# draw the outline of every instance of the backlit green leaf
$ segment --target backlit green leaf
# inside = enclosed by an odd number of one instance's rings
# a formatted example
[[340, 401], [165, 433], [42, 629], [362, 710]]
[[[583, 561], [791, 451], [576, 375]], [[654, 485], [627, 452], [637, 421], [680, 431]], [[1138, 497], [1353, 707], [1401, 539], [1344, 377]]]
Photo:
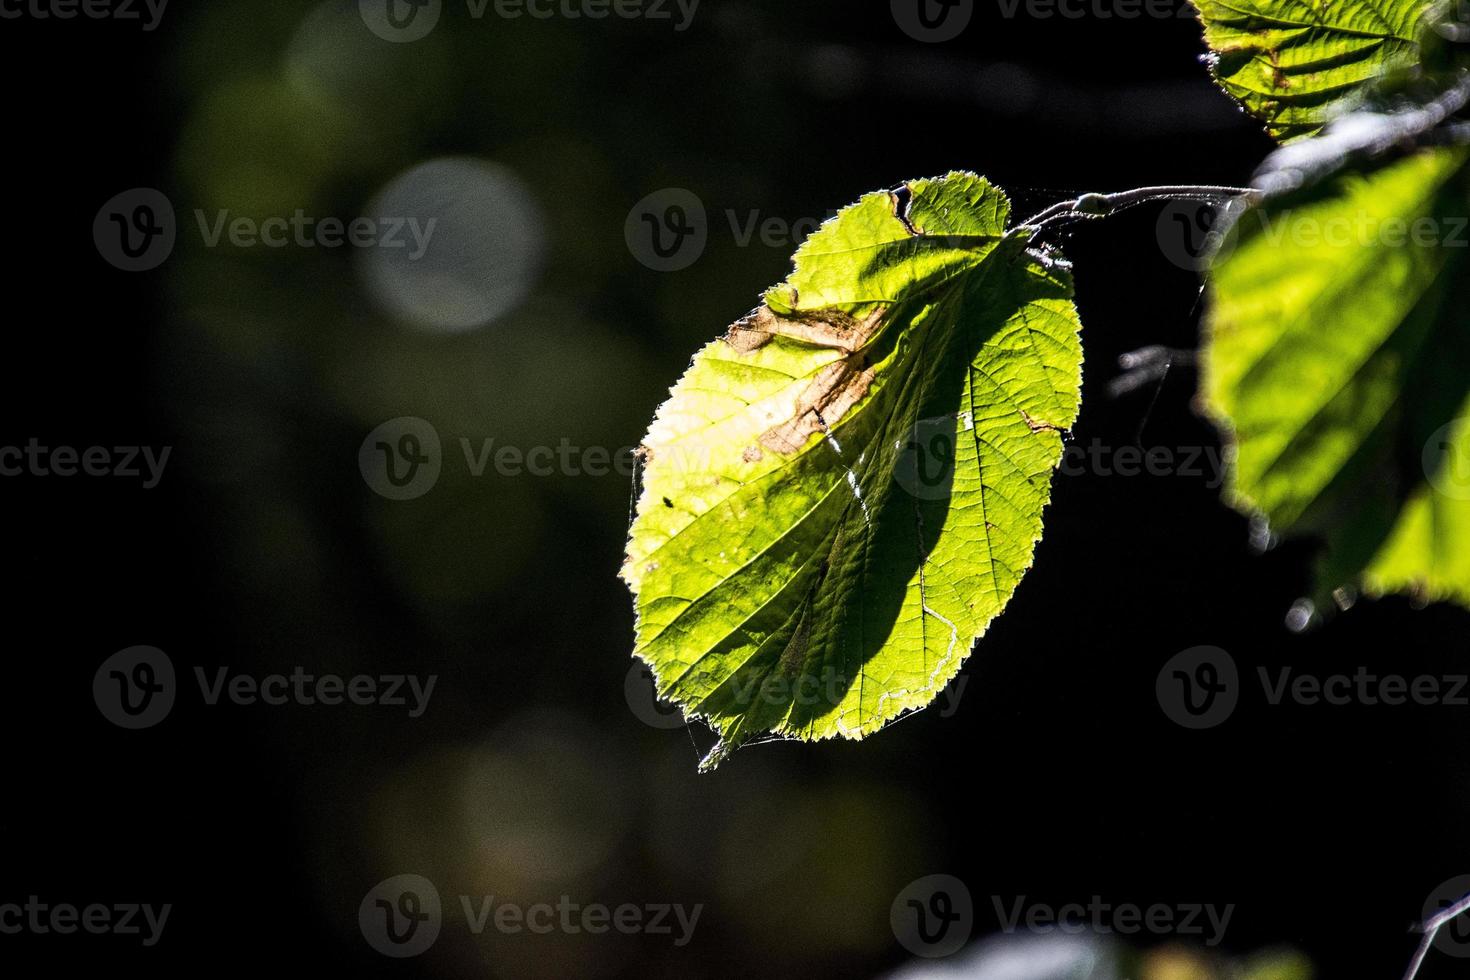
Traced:
[[1314, 134], [1332, 115], [1361, 99], [1366, 87], [1387, 70], [1414, 64], [1419, 59], [1419, 31], [1424, 14], [1436, 5], [1432, 0], [1192, 0], [1204, 25], [1206, 42], [1212, 52], [1211, 70], [1219, 84], [1252, 115], [1264, 122], [1272, 136], [1283, 142]]
[[1275, 533], [1313, 536], [1323, 543], [1317, 601], [1339, 586], [1360, 587], [1372, 594], [1403, 590], [1426, 600], [1451, 599], [1470, 604], [1470, 288], [1466, 150], [1427, 150], [1365, 173], [1350, 170], [1303, 193], [1274, 199], [1238, 220], [1212, 272], [1213, 305], [1204, 352], [1204, 398], [1233, 440], [1230, 496], [1237, 507], [1264, 518]]
[[791, 278], [766, 292], [761, 306], [699, 352], [654, 421], [643, 445], [643, 484], [622, 575], [637, 595], [637, 654], [651, 666], [661, 696], [715, 727], [722, 739], [705, 763], [712, 766], [739, 743], [766, 733], [803, 739], [866, 736], [904, 712], [926, 706], [956, 673], [976, 639], [1002, 610], [1031, 562], [1065, 429], [1076, 419], [1082, 357], [1070, 280], [1060, 260], [1031, 249], [1025, 229], [1007, 229], [1008, 199], [981, 177], [957, 173], [866, 196], [827, 223], [798, 250]]

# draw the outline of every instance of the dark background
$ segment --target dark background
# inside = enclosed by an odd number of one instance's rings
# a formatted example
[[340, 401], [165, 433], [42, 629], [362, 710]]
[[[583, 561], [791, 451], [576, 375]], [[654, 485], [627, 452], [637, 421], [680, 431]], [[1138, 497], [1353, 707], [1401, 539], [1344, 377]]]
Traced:
[[[453, 3], [430, 38], [395, 46], [368, 35], [350, 6], [255, 1], [170, 6], [156, 32], [116, 21], [0, 20], [6, 125], [8, 338], [0, 444], [173, 446], [159, 487], [114, 478], [4, 477], [10, 643], [1, 728], [9, 766], [0, 830], [0, 901], [172, 903], [158, 946], [119, 936], [0, 936], [0, 961], [23, 974], [67, 965], [258, 975], [877, 975], [908, 959], [888, 927], [889, 902], [910, 880], [936, 872], [963, 878], [976, 900], [976, 937], [999, 929], [990, 900], [1234, 903], [1228, 952], [1293, 945], [1326, 977], [1398, 978], [1429, 891], [1465, 870], [1464, 708], [1269, 707], [1254, 685], [1219, 729], [1186, 732], [1160, 711], [1153, 684], [1164, 660], [1199, 643], [1225, 647], [1249, 677], [1258, 665], [1322, 672], [1462, 673], [1466, 612], [1367, 602], [1301, 637], [1284, 628], [1285, 611], [1310, 587], [1310, 547], [1291, 544], [1259, 556], [1205, 477], [1059, 477], [1034, 569], [968, 662], [958, 713], [925, 712], [860, 744], [768, 745], [741, 751], [712, 776], [694, 772], [709, 733], [643, 725], [623, 695], [632, 642], [631, 600], [618, 578], [631, 487], [624, 476], [467, 477], [455, 441], [632, 446], [691, 354], [786, 273], [792, 246], [736, 245], [723, 213], [817, 219], [869, 190], [957, 168], [978, 170], [1011, 192], [1021, 216], [1082, 190], [1245, 181], [1270, 144], [1208, 79], [1192, 19], [1008, 18], [986, 1], [957, 41], [923, 45], [899, 31], [886, 4], [703, 1], [688, 32], [650, 21], [472, 21]], [[521, 303], [482, 328], [453, 334], [415, 328], [374, 304], [350, 250], [204, 248], [191, 209], [354, 216], [397, 173], [443, 155], [477, 157], [507, 169], [537, 204], [545, 256]], [[1109, 399], [1118, 354], [1149, 344], [1195, 346], [1199, 277], [1168, 260], [1152, 206], [1068, 233], [1088, 359], [1079, 441], [1167, 448], [1217, 444], [1192, 407], [1194, 372], [1176, 368], [1149, 411], [1153, 389]], [[357, 903], [383, 877], [424, 873], [447, 895], [706, 904], [693, 943], [678, 949], [665, 937], [474, 937], [450, 920], [432, 952], [402, 963], [376, 955], [358, 933]], [[440, 679], [423, 718], [379, 707], [204, 705], [191, 674], [223, 665], [240, 672], [433, 673]], [[161, 647], [181, 673], [181, 700], [163, 724], [136, 733], [111, 726], [92, 701], [92, 676], [106, 656], [136, 643]], [[357, 450], [370, 429], [401, 414], [427, 418], [445, 439], [445, 475], [425, 498], [397, 503], [372, 494], [357, 471]], [[91, 238], [93, 216], [118, 191], [159, 187], [180, 212], [179, 246], [158, 270], [128, 274], [106, 264]], [[690, 188], [711, 214], [710, 246], [689, 269], [663, 274], [641, 266], [623, 242], [629, 207], [662, 187]], [[1457, 976], [1465, 961], [1437, 958], [1424, 976]]]

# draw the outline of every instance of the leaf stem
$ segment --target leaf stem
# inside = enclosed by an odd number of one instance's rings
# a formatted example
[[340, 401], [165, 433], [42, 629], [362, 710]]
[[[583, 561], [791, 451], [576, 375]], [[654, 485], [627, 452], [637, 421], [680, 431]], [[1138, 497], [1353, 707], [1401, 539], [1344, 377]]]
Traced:
[[1211, 202], [1226, 198], [1235, 199], [1244, 197], [1254, 200], [1262, 195], [1257, 189], [1211, 185], [1161, 185], [1108, 193], [1086, 193], [1072, 200], [1055, 203], [1016, 227], [1020, 229], [1040, 230], [1053, 221], [1076, 217], [1102, 217], [1144, 203], [1161, 200], [1191, 200]]

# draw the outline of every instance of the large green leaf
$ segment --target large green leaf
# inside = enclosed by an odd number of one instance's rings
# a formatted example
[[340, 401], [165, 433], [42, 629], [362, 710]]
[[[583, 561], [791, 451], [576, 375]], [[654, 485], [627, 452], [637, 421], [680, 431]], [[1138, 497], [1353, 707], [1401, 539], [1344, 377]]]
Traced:
[[866, 196], [831, 219], [798, 250], [791, 278], [766, 292], [762, 306], [700, 351], [659, 411], [643, 444], [644, 480], [622, 575], [636, 593], [638, 655], [652, 667], [660, 694], [722, 734], [708, 766], [742, 742], [767, 732], [804, 739], [865, 737], [902, 713], [928, 704], [959, 669], [976, 639], [1002, 610], [1032, 559], [1062, 441], [1078, 410], [1081, 353], [1070, 279], [1059, 259], [1029, 249], [1026, 229], [1007, 229], [1008, 199], [981, 177], [957, 173]]
[[1365, 172], [1348, 171], [1296, 195], [1273, 198], [1237, 221], [1211, 274], [1213, 301], [1204, 350], [1203, 394], [1208, 407], [1233, 439], [1229, 493], [1235, 505], [1266, 520], [1275, 533], [1313, 535], [1323, 543], [1317, 601], [1339, 586], [1361, 587], [1371, 594], [1405, 590], [1425, 600], [1452, 599], [1470, 605], [1470, 270], [1467, 266], [1470, 185], [1462, 149], [1424, 151]]
[[1284, 142], [1315, 133], [1333, 114], [1361, 99], [1366, 87], [1386, 71], [1414, 64], [1419, 58], [1418, 34], [1424, 14], [1436, 5], [1434, 0], [1192, 0], [1204, 25], [1205, 41], [1212, 51], [1212, 72], [1219, 84], [1251, 114], [1265, 123], [1272, 136]]

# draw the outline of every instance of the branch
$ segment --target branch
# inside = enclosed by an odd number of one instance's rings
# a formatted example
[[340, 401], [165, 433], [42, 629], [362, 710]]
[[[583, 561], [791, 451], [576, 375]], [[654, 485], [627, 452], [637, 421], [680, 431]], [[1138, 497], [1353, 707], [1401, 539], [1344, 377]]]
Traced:
[[1039, 230], [1054, 221], [1077, 217], [1089, 218], [1106, 216], [1137, 205], [1157, 200], [1191, 200], [1213, 202], [1225, 198], [1235, 199], [1245, 197], [1253, 201], [1259, 199], [1260, 193], [1257, 189], [1210, 185], [1160, 185], [1104, 194], [1096, 193], [1084, 194], [1073, 200], [1060, 202], [1047, 208], [1018, 226], [1026, 229]]
[[1404, 977], [1404, 980], [1414, 980], [1437, 936], [1439, 929], [1458, 916], [1470, 910], [1470, 894], [1429, 919], [1422, 927], [1424, 935]]
[[1197, 351], [1190, 349], [1173, 349], [1158, 345], [1151, 345], [1120, 355], [1117, 366], [1125, 372], [1109, 382], [1107, 388], [1110, 397], [1118, 398], [1151, 383], [1161, 381], [1175, 365], [1194, 365], [1197, 359]]

